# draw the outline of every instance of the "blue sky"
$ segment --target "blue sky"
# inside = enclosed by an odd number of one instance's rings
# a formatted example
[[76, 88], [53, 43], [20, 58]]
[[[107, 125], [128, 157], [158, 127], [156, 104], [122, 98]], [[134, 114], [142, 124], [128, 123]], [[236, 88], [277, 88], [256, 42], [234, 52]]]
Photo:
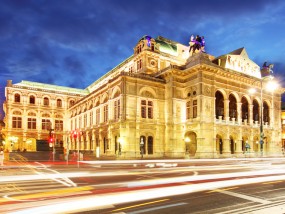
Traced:
[[154, 37], [161, 36], [188, 45], [190, 34], [204, 35], [206, 42], [206, 50], [210, 55], [219, 56], [225, 54], [241, 47], [245, 47], [250, 58], [261, 66], [264, 61], [274, 64], [274, 74], [284, 88], [285, 60], [285, 0], [206, 0], [202, 1], [184, 0], [147, 0], [143, 1], [123, 0], [0, 0], [1, 5], [0, 10], [0, 100], [1, 109], [4, 98], [4, 90], [7, 80], [11, 79], [15, 83], [25, 80], [81, 88], [85, 88], [111, 69], [133, 54], [133, 48], [142, 36], [147, 35]]

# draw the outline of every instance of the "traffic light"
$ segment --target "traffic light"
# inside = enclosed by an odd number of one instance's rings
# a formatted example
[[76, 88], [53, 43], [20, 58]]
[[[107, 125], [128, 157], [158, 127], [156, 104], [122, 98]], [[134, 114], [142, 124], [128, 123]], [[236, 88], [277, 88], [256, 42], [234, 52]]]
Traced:
[[53, 147], [54, 142], [54, 138], [53, 137], [49, 137], [48, 141], [49, 143], [49, 147]]

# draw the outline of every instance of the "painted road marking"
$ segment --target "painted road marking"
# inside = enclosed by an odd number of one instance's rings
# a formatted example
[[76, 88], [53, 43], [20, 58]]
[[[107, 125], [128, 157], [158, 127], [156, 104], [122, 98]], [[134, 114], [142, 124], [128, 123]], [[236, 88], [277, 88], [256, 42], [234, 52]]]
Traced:
[[132, 208], [137, 207], [138, 207], [151, 204], [162, 202], [169, 200], [170, 199], [164, 199], [156, 201], [155, 201], [144, 203], [131, 206], [126, 207], [113, 210], [113, 212], [116, 211], [118, 211]]
[[236, 197], [251, 201], [263, 204], [267, 204], [271, 203], [271, 201], [265, 200], [258, 198], [250, 196], [244, 195], [245, 194], [236, 193], [224, 190], [225, 191], [220, 191], [221, 193]]

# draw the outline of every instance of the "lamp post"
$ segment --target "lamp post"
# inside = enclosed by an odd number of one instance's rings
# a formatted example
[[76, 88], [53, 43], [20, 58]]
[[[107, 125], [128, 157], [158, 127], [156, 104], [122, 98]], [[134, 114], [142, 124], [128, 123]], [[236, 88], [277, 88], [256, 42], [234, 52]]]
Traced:
[[[276, 89], [278, 85], [274, 82], [272, 81], [274, 77], [271, 75], [273, 71], [270, 69], [274, 66], [268, 65], [270, 66], [266, 66], [266, 63], [265, 63], [261, 71], [262, 77], [261, 75], [260, 84], [261, 88], [260, 89], [260, 97], [261, 101], [260, 108], [260, 138], [259, 142], [260, 146], [260, 151], [261, 157], [263, 154], [264, 135], [263, 124], [263, 113], [264, 115], [263, 106], [263, 89], [264, 91], [263, 85], [263, 81], [266, 80], [268, 81], [267, 88], [268, 89], [272, 92]], [[250, 93], [255, 93], [255, 89], [250, 89]]]

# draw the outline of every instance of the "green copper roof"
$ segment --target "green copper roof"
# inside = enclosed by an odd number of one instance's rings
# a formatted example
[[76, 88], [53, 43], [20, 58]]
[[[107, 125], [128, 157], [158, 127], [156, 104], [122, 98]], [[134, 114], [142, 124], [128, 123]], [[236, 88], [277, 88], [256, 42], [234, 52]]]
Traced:
[[89, 93], [88, 90], [86, 90], [75, 88], [60, 86], [49, 84], [39, 83], [37, 82], [25, 81], [24, 80], [19, 83], [13, 84], [17, 86], [22, 86], [34, 88], [46, 90], [54, 90], [59, 92], [74, 93], [78, 94], [87, 95]]
[[177, 43], [174, 42], [170, 40], [164, 38], [160, 36], [159, 37], [155, 39], [156, 43], [160, 44], [159, 48], [161, 52], [167, 53], [173, 55], [173, 56], [177, 56], [178, 55], [177, 50]]

